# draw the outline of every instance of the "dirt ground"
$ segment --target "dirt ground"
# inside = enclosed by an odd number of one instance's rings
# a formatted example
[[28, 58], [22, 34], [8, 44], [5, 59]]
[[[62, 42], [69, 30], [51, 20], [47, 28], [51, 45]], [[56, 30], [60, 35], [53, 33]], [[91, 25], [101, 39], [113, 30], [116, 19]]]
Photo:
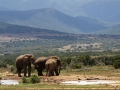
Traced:
[[[65, 75], [53, 76], [48, 77], [46, 76], [39, 76], [41, 82], [39, 83], [49, 84], [47, 85], [54, 84], [61, 84], [61, 82], [68, 81], [76, 81], [79, 80], [77, 81], [84, 80], [107, 80], [120, 81], [120, 77], [114, 77], [116, 76], [111, 77], [105, 76], [99, 75], [101, 76], [97, 75], [82, 75], [68, 74], [69, 75]], [[7, 79], [10, 80], [8, 79], [14, 80], [18, 80], [20, 82], [22, 79], [22, 77], [18, 77], [17, 74], [13, 74], [6, 71], [7, 72], [1, 73], [0, 72], [0, 77], [1, 75], [2, 79]], [[120, 87], [120, 83], [118, 84], [114, 84], [114, 87], [116, 85]]]

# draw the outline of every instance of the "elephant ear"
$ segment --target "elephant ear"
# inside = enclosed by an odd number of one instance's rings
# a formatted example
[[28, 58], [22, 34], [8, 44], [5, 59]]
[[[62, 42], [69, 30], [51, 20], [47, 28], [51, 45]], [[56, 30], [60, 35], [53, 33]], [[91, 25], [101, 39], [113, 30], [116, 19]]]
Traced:
[[29, 60], [27, 56], [25, 56], [24, 55], [23, 60], [25, 63], [29, 63]]
[[31, 62], [34, 66], [35, 58], [33, 54], [26, 54], [27, 58], [28, 56], [29, 61], [27, 62]]

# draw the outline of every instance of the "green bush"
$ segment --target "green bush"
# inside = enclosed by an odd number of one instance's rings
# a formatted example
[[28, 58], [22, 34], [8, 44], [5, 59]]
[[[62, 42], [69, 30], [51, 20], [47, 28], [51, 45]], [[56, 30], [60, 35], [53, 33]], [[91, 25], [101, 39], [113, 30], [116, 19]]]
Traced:
[[12, 66], [10, 70], [11, 70], [12, 73], [17, 74], [17, 70], [15, 66]]
[[22, 83], [28, 83], [28, 79], [27, 81], [26, 77], [23, 77], [22, 79]]
[[115, 69], [116, 69], [120, 68], [120, 60], [115, 60], [114, 64], [113, 65]]
[[30, 83], [39, 83], [40, 81], [39, 77], [36, 75], [32, 75], [30, 78]]
[[74, 69], [80, 69], [81, 68], [81, 64], [73, 64], [72, 67]]

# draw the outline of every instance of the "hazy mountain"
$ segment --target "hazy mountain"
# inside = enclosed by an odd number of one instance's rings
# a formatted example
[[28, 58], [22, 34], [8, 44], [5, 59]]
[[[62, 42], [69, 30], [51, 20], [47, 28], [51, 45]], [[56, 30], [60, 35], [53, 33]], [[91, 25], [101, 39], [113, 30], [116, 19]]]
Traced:
[[96, 33], [103, 34], [107, 34], [116, 35], [120, 35], [120, 24], [117, 25], [109, 29], [100, 31]]
[[60, 32], [52, 30], [43, 29], [30, 27], [17, 25], [11, 24], [0, 22], [0, 34], [22, 34], [20, 33], [25, 34], [32, 34], [34, 37], [34, 34], [42, 35], [46, 34], [50, 34], [48, 35], [53, 34], [51, 35], [58, 34], [68, 34], [66, 33]]
[[14, 10], [28, 10], [35, 9], [48, 8], [52, 8], [60, 11], [66, 14], [73, 16], [85, 16], [89, 17], [103, 19], [101, 20], [112, 22], [120, 22], [120, 0], [0, 0], [0, 6], [6, 8], [8, 8]]
[[75, 34], [72, 34], [61, 32], [56, 31], [52, 30], [43, 29], [30, 27], [17, 25], [10, 24], [6, 23], [0, 22], [0, 35], [4, 37], [6, 36], [8, 37], [12, 37], [16, 38], [14, 37], [19, 38], [35, 38], [50, 39], [65, 40], [75, 40], [80, 39], [78, 38], [82, 36], [83, 37], [85, 36], [80, 34], [79, 35]]
[[96, 31], [102, 30], [108, 28], [104, 25], [99, 24], [101, 23], [96, 24], [98, 23], [91, 23], [83, 20], [77, 17], [73, 17], [65, 14], [54, 9], [39, 9], [35, 10], [19, 11], [0, 11], [0, 22], [4, 22], [14, 24], [22, 25], [26, 26], [35, 27], [46, 29], [55, 30], [63, 32], [72, 33], [90, 33]]

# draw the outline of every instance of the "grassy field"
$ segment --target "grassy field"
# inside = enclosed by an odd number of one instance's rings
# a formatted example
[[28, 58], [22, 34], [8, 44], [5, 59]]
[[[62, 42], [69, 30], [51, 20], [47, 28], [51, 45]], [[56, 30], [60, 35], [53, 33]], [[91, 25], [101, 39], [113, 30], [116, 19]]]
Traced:
[[[21, 80], [19, 85], [14, 85], [6, 86], [2, 85], [0, 86], [0, 90], [120, 90], [120, 86], [119, 84], [115, 85], [108, 85], [104, 84], [94, 85], [64, 85], [59, 83], [43, 82], [42, 81], [39, 83], [35, 84], [31, 84], [29, 83], [25, 84], [21, 83]], [[51, 78], [56, 79], [54, 78], [60, 79], [71, 80], [76, 79], [76, 77], [78, 77], [84, 80], [85, 78], [90, 77], [96, 77], [101, 79], [104, 78], [102, 79], [113, 80], [120, 80], [119, 76], [120, 74], [120, 69], [115, 69], [111, 66], [97, 66], [99, 67], [93, 66], [95, 67], [84, 67], [81, 69], [72, 69], [62, 70], [60, 76], [58, 76], [48, 77]], [[1, 68], [0, 71], [1, 71], [0, 76], [2, 78], [7, 74], [8, 74], [10, 70], [9, 69], [5, 69]], [[40, 81], [42, 78], [43, 77], [40, 77]], [[45, 72], [43, 73], [45, 74]], [[47, 76], [43, 76], [45, 77]], [[20, 77], [19, 79], [21, 79]], [[35, 73], [36, 75], [36, 72]]]

